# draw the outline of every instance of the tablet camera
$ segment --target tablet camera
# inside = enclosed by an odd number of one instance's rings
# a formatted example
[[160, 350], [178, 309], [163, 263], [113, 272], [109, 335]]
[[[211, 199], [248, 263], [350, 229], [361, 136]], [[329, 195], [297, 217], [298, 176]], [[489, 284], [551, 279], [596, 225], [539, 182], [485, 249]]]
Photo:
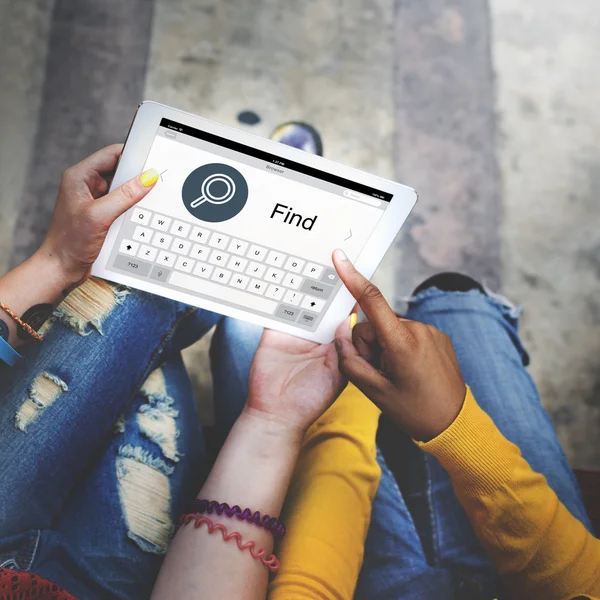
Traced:
[[183, 184], [182, 193], [182, 198], [187, 210], [197, 219], [208, 222], [221, 222], [229, 220], [238, 214], [245, 206], [248, 196], [248, 186], [246, 180], [239, 171], [229, 165], [218, 163], [212, 163], [201, 166], [190, 173]]

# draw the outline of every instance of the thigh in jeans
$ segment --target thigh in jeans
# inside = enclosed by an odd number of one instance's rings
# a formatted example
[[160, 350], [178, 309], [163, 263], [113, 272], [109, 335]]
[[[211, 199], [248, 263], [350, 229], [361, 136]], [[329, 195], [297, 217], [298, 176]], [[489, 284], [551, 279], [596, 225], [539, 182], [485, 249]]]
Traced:
[[14, 553], [13, 561], [6, 566], [29, 570], [49, 579], [79, 598], [94, 600], [140, 600], [148, 598], [179, 517], [200, 489], [207, 471], [203, 443], [190, 383], [180, 355], [176, 354], [152, 372], [124, 414], [116, 421], [109, 440], [101, 455], [63, 508], [52, 528], [28, 531], [7, 540], [0, 540], [0, 554]]
[[173, 336], [181, 322], [192, 319], [197, 338], [213, 326], [220, 316], [147, 294], [127, 289], [92, 278], [76, 290], [60, 305], [46, 329], [44, 343], [24, 348], [23, 358], [15, 368], [0, 368], [0, 454], [2, 458], [0, 469], [0, 537], [30, 529], [51, 527], [65, 503], [105, 444], [116, 419], [157, 364], [164, 350], [172, 344]]
[[[578, 487], [556, 435], [548, 415], [542, 405], [535, 385], [525, 368], [527, 357], [517, 334], [517, 310], [504, 301], [489, 297], [475, 290], [467, 292], [442, 292], [436, 289], [429, 289], [418, 295], [409, 308], [407, 318], [433, 325], [451, 337], [466, 383], [471, 387], [479, 404], [492, 418], [502, 433], [520, 448], [524, 457], [535, 470], [543, 474], [562, 502], [586, 527], [591, 528]], [[406, 491], [407, 502], [419, 529], [433, 564], [458, 569], [464, 568], [489, 580], [494, 578], [493, 570], [481, 547], [467, 518], [454, 493], [448, 476], [434, 458], [415, 449], [411, 462], [413, 468], [401, 487]]]
[[246, 322], [226, 317], [221, 320], [217, 326], [212, 342], [210, 351], [213, 380], [216, 429], [221, 445], [231, 428], [243, 409], [248, 393], [248, 379], [251, 364], [262, 335], [263, 328]]
[[371, 522], [365, 544], [364, 560], [356, 588], [355, 600], [451, 600], [455, 597], [451, 573], [440, 568], [434, 568], [428, 564], [420, 539], [411, 515], [400, 492], [393, 475], [387, 466], [381, 453], [378, 448], [377, 457], [382, 472], [379, 487], [373, 503]]

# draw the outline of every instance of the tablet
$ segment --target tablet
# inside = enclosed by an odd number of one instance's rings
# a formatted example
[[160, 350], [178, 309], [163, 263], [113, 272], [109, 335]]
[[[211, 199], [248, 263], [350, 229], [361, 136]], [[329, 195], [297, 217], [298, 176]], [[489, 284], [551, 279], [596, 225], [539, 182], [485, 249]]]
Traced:
[[333, 339], [336, 328], [352, 309], [354, 301], [337, 276], [331, 258], [334, 248], [342, 248], [360, 272], [370, 279], [418, 198], [413, 189], [281, 144], [153, 102], [144, 102], [136, 112], [111, 188], [115, 188], [150, 167], [161, 173], [158, 183], [142, 201], [114, 222], [91, 272], [95, 276], [317, 342], [328, 343]]

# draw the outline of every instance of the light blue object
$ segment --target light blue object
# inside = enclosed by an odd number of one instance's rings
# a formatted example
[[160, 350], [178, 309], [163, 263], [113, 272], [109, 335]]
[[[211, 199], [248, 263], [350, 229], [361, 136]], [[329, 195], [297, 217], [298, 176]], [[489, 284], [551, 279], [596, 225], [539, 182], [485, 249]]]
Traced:
[[14, 366], [21, 357], [21, 355], [16, 352], [8, 342], [2, 338], [0, 338], [0, 360], [1, 360], [10, 366]]

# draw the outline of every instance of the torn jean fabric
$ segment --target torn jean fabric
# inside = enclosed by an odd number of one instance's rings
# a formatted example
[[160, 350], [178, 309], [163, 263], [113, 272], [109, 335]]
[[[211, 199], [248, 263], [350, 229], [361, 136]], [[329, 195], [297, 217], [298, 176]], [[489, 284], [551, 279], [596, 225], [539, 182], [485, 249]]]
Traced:
[[0, 567], [32, 571], [53, 581], [80, 599], [147, 599], [183, 506], [196, 495], [208, 468], [190, 382], [179, 351], [206, 334], [222, 317], [159, 297], [92, 280], [61, 305], [45, 328], [45, 342], [23, 348], [23, 359], [14, 369], [0, 367]]

